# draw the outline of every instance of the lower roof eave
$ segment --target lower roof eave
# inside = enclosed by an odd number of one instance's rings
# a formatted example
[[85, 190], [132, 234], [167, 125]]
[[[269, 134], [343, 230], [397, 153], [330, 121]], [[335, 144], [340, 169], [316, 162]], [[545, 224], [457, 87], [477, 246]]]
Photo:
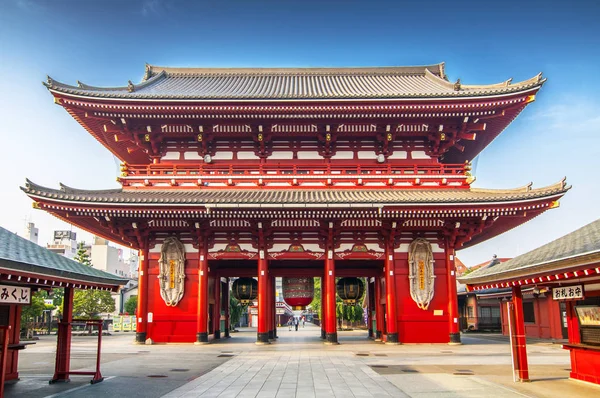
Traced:
[[[564, 258], [558, 259], [554, 261], [536, 264], [510, 272], [489, 275], [471, 279], [459, 279], [459, 282], [465, 284], [471, 289], [484, 287], [485, 286], [506, 283], [510, 283], [527, 280], [534, 284], [536, 278], [545, 278], [549, 276], [575, 272], [583, 272], [586, 270], [594, 270], [595, 274], [600, 275], [600, 251], [595, 251], [590, 253]], [[573, 279], [554, 279], [562, 282], [571, 280]], [[553, 280], [537, 282], [537, 283], [554, 282]], [[582, 274], [581, 277], [593, 275], [588, 275]]]

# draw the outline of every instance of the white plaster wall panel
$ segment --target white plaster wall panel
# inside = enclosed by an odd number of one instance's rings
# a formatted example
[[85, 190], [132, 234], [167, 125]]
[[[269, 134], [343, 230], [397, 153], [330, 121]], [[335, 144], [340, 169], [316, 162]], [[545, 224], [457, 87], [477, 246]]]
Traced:
[[358, 151], [358, 155], [357, 153], [359, 159], [376, 159], [377, 157], [377, 155], [375, 151]]
[[317, 159], [322, 159], [322, 155], [321, 157], [318, 152], [314, 151], [299, 151], [297, 154], [298, 159], [303, 160], [310, 159], [308, 160]]
[[203, 159], [203, 156], [202, 156], [196, 152], [191, 152], [188, 151], [184, 152], [184, 159], [187, 160], [198, 160]]
[[411, 154], [412, 159], [430, 159], [430, 157], [423, 151], [412, 151]]
[[277, 151], [272, 153], [272, 155], [268, 158], [271, 160], [286, 160], [293, 159], [293, 152], [291, 151]]
[[215, 153], [215, 155], [213, 156], [212, 157], [213, 160], [232, 160], [233, 158], [233, 152], [229, 151], [222, 151]]
[[247, 151], [242, 151], [238, 152], [237, 156], [239, 160], [257, 159], [261, 159], [253, 152]]
[[407, 152], [405, 151], [394, 151], [392, 155], [388, 156], [388, 159], [407, 159]]
[[166, 152], [164, 156], [160, 159], [163, 160], [179, 160], [181, 156], [182, 155], [178, 152]]
[[353, 159], [354, 157], [354, 152], [352, 151], [337, 151], [336, 154], [331, 157], [331, 159]]

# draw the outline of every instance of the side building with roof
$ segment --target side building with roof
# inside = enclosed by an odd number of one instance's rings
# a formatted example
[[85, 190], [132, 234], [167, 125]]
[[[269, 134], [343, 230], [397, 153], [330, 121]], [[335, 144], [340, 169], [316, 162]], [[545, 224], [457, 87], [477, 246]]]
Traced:
[[[92, 289], [116, 292], [127, 283], [127, 279], [81, 264], [51, 251], [0, 227], [0, 333], [2, 338], [7, 338], [8, 350], [2, 350], [1, 355], [7, 359], [2, 381], [18, 379], [18, 352], [26, 346], [20, 341], [22, 306], [31, 304], [31, 295], [37, 291], [65, 288], [62, 318], [59, 324], [58, 346], [56, 360], [58, 364], [56, 372], [63, 372], [69, 369], [68, 355], [70, 348], [70, 323], [72, 319], [73, 293], [75, 289]], [[58, 378], [64, 378], [62, 373]]]
[[276, 336], [275, 278], [322, 277], [321, 337], [332, 344], [338, 342], [335, 303], [337, 277], [368, 277], [370, 338], [395, 343], [444, 343], [460, 341], [456, 293], [455, 250], [493, 238], [555, 207], [569, 188], [564, 180], [542, 188], [486, 189], [472, 187], [471, 161], [490, 143], [535, 99], [545, 80], [540, 74], [522, 82], [507, 81], [490, 85], [471, 85], [449, 81], [443, 63], [430, 66], [354, 68], [169, 68], [147, 65], [142, 83], [102, 89], [81, 83], [71, 86], [49, 78], [45, 84], [57, 103], [103, 146], [123, 162], [118, 189], [84, 190], [62, 185], [57, 188], [44, 187], [28, 180], [22, 190], [34, 201], [34, 206], [106, 239], [137, 249], [140, 253], [137, 340], [141, 342], [217, 342], [223, 332], [217, 320], [228, 315], [220, 303], [227, 302], [229, 278], [250, 277], [258, 278], [257, 343], [267, 343]]
[[548, 334], [557, 333], [557, 329], [568, 338], [568, 343], [563, 346], [570, 351], [572, 369], [569, 377], [584, 381], [600, 384], [600, 219], [536, 249], [493, 267], [484, 268], [458, 279], [467, 286], [468, 290], [476, 292], [491, 289], [510, 289], [511, 295], [502, 292], [503, 302], [502, 316], [505, 330], [509, 328], [511, 322], [517, 326], [518, 352], [521, 377], [528, 380], [528, 373], [524, 337], [532, 334], [526, 329], [541, 327], [533, 324], [537, 316], [550, 318]]

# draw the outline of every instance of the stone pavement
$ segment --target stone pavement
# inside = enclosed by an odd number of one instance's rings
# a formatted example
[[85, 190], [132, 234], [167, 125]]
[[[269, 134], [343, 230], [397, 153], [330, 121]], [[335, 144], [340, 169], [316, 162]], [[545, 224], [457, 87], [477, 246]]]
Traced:
[[[463, 345], [425, 344], [388, 345], [367, 340], [365, 331], [339, 331], [340, 345], [325, 346], [320, 339], [320, 328], [308, 324], [297, 331], [279, 328], [279, 338], [270, 345], [255, 345], [256, 329], [242, 329], [231, 338], [205, 345], [165, 345], [143, 346], [131, 344], [132, 336], [109, 336], [103, 344], [103, 375], [108, 379], [96, 385], [88, 385], [89, 378], [73, 378], [71, 385], [47, 386], [47, 380], [39, 377], [45, 371], [38, 366], [43, 351], [50, 355], [50, 344], [28, 347], [23, 353], [21, 381], [8, 390], [7, 397], [85, 397], [108, 396], [147, 397], [299, 397], [418, 397], [600, 397], [600, 387], [569, 380], [569, 354], [558, 345], [543, 340], [528, 344], [531, 383], [513, 383], [510, 365], [510, 353], [507, 338], [497, 335], [463, 335]], [[39, 389], [19, 389], [19, 385], [35, 384], [40, 379]], [[91, 350], [90, 342], [73, 342]], [[82, 348], [76, 346], [74, 352], [75, 360]]]

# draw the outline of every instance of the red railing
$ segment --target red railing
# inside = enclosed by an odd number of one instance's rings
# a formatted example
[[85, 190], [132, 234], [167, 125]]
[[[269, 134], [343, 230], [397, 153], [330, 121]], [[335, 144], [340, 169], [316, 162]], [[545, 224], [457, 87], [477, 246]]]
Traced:
[[379, 175], [383, 174], [418, 175], [464, 175], [466, 164], [400, 165], [359, 165], [311, 164], [261, 164], [253, 163], [249, 164], [237, 163], [224, 165], [214, 164], [175, 165], [171, 164], [133, 165], [127, 165], [123, 167], [124, 173], [129, 177], [163, 176], [168, 177], [195, 177], [215, 175], [227, 176], [244, 175], [325, 175]]

